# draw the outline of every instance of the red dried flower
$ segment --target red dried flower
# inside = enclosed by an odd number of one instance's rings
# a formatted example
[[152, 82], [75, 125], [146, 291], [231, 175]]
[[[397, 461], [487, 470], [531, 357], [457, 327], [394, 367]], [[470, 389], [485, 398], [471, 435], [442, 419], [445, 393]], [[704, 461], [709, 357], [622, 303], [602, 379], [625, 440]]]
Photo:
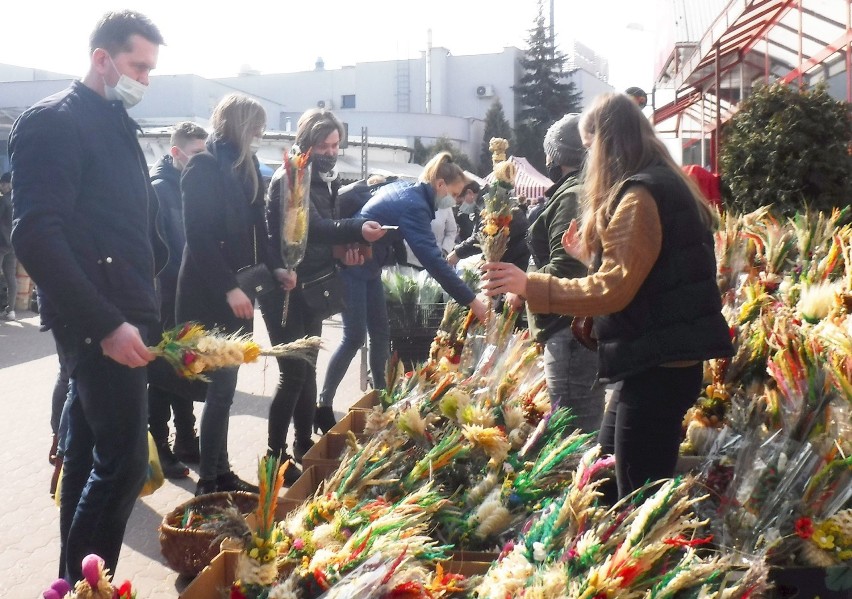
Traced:
[[810, 518], [804, 517], [800, 517], [795, 523], [795, 531], [796, 535], [803, 539], [807, 539], [811, 538], [814, 532], [813, 522]]

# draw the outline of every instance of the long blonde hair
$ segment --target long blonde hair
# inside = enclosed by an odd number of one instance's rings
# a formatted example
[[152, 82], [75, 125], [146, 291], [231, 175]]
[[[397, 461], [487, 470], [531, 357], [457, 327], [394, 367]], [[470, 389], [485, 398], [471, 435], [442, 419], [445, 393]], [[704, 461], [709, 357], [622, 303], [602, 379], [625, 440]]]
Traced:
[[647, 118], [643, 115], [633, 99], [624, 94], [611, 93], [598, 96], [590, 108], [582, 115], [579, 126], [584, 142], [591, 140], [584, 176], [584, 210], [581, 228], [582, 239], [590, 255], [599, 251], [601, 234], [606, 228], [617, 206], [618, 194], [627, 179], [654, 165], [666, 165], [682, 179], [690, 191], [706, 224], [710, 226], [714, 220], [714, 214], [696, 186], [682, 171], [672, 158], [664, 144], [659, 140]]
[[448, 185], [454, 183], [460, 178], [467, 179], [464, 171], [458, 164], [454, 162], [451, 153], [446, 150], [437, 154], [428, 161], [420, 175], [419, 182], [427, 182], [434, 185], [437, 180], [441, 179]]
[[235, 170], [249, 180], [253, 186], [252, 201], [256, 197], [260, 184], [254, 163], [251, 143], [258, 131], [266, 128], [266, 113], [261, 104], [249, 96], [238, 93], [233, 93], [224, 97], [215, 108], [211, 117], [214, 138], [229, 141], [238, 148], [238, 157], [234, 164]]

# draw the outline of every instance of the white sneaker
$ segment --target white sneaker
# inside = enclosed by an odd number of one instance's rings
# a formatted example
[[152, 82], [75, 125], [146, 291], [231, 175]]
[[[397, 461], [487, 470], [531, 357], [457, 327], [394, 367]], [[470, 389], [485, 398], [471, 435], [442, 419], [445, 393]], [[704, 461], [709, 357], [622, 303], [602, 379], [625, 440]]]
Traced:
[[9, 310], [4, 313], [4, 318], [7, 320], [12, 321], [16, 320], [16, 314], [14, 310]]

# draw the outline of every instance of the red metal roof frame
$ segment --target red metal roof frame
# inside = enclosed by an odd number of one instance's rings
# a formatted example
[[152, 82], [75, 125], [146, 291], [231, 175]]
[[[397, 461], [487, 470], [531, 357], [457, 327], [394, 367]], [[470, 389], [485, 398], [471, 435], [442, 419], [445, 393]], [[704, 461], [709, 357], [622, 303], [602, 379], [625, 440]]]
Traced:
[[[728, 89], [721, 85], [722, 78], [737, 66], [748, 66], [751, 77], [763, 70], [766, 81], [770, 78], [770, 46], [787, 53], [787, 61], [772, 57], [772, 64], [790, 70], [779, 80], [788, 83], [798, 79], [801, 85], [805, 74], [845, 49], [847, 80], [847, 100], [852, 100], [852, 13], [852, 0], [843, 0], [846, 15], [845, 24], [813, 9], [803, 7], [804, 0], [731, 0], [707, 29], [691, 56], [678, 65], [673, 74], [667, 70], [672, 61], [668, 61], [658, 75], [658, 82], [669, 81], [664, 87], [673, 87], [676, 96], [674, 101], [654, 110], [653, 121], [658, 125], [675, 118], [674, 131], [680, 131], [682, 120], [687, 114], [692, 120], [701, 119], [699, 130], [712, 133], [737, 110], [730, 103], [723, 112], [724, 97], [719, 99], [717, 88]], [[749, 60], [749, 54], [761, 41], [766, 44], [763, 68]], [[707, 119], [706, 109], [696, 109], [695, 104], [703, 99], [709, 93], [716, 108], [715, 118]], [[798, 37], [798, 48], [773, 38], [773, 29], [780, 24], [776, 31], [785, 31]], [[812, 28], [822, 28], [823, 40], [814, 32], [803, 33], [803, 15], [808, 15]], [[780, 22], [792, 9], [798, 13], [797, 27]], [[826, 41], [829, 35], [826, 26], [843, 31], [840, 37], [831, 42]], [[808, 56], [802, 42], [806, 39], [810, 45]], [[790, 54], [795, 55], [795, 64], [789, 64]], [[676, 44], [672, 56], [677, 52], [680, 44]], [[834, 6], [822, 6], [827, 11]], [[716, 145], [719, 138], [714, 135]]]

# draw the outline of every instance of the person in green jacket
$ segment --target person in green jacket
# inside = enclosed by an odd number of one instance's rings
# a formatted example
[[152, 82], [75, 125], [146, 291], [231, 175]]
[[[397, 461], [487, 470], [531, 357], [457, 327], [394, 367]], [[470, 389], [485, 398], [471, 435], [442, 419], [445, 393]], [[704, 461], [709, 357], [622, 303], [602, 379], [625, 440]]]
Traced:
[[[545, 194], [546, 202], [528, 228], [527, 241], [536, 271], [568, 279], [588, 276], [588, 266], [566, 253], [560, 239], [571, 222], [578, 217], [583, 189], [580, 177], [586, 154], [578, 129], [580, 114], [568, 114], [551, 126], [545, 135], [544, 144], [549, 176], [555, 183]], [[604, 388], [597, 383], [597, 355], [578, 341], [571, 332], [572, 316], [560, 314], [528, 314], [531, 332], [544, 347], [544, 362], [546, 381], [553, 408], [568, 407], [575, 416], [574, 425], [586, 432], [598, 431], [602, 419], [604, 403]], [[523, 302], [513, 294], [509, 294], [515, 306], [519, 307]]]

